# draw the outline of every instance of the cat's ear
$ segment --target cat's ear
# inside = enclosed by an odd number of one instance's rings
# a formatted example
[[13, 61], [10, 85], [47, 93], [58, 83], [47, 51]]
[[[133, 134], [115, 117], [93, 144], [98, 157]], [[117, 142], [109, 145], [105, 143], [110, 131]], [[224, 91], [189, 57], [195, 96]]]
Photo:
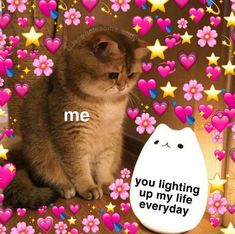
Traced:
[[118, 47], [118, 43], [117, 43], [107, 36], [105, 35], [100, 35], [96, 37], [93, 43], [93, 52], [99, 57], [104, 57], [110, 55], [110, 54], [115, 55], [122, 53]]
[[150, 52], [147, 48], [147, 46], [150, 44], [145, 41], [138, 39], [137, 43], [137, 47], [134, 51], [135, 58], [138, 60], [142, 60], [143, 59], [150, 54]]

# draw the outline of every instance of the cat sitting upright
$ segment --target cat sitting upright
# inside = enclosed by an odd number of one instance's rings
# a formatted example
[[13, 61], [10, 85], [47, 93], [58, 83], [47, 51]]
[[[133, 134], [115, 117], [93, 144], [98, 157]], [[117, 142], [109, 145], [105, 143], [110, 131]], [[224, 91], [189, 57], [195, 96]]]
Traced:
[[[5, 191], [5, 204], [9, 204], [15, 207], [28, 207], [34, 209], [42, 205], [51, 203], [55, 198], [57, 194], [68, 199], [74, 197], [76, 193], [85, 199], [100, 199], [104, 193], [108, 192], [108, 186], [113, 180], [113, 174], [118, 168], [120, 162], [122, 149], [122, 126], [129, 93], [135, 85], [141, 71], [141, 61], [147, 54], [146, 44], [134, 35], [108, 26], [97, 26], [84, 32], [70, 48], [64, 51], [63, 55], [58, 59], [53, 75], [47, 80], [43, 78], [36, 80], [24, 103], [22, 131], [23, 137], [21, 156], [26, 164], [22, 169], [18, 169], [15, 179]], [[89, 122], [64, 122], [64, 111], [87, 111], [90, 116]]]

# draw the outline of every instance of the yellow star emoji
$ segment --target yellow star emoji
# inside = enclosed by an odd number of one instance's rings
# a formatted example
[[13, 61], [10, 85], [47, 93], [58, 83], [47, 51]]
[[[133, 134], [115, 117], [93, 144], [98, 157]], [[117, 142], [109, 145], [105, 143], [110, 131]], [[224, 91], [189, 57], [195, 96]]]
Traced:
[[7, 160], [7, 155], [5, 154], [7, 154], [9, 150], [8, 149], [4, 149], [3, 145], [1, 143], [0, 148], [0, 158], [5, 159], [3, 160]]
[[35, 44], [33, 45], [38, 46], [40, 45], [39, 40], [40, 37], [43, 36], [43, 33], [37, 33], [34, 28], [33, 26], [29, 29], [31, 30], [27, 33], [22, 33], [22, 35], [26, 38], [26, 42], [25, 46], [30, 46], [28, 45]]
[[186, 31], [184, 35], [181, 35], [182, 43], [182, 44], [187, 43], [191, 44], [191, 40], [193, 36], [194, 35], [189, 35], [187, 31]]
[[152, 4], [151, 12], [155, 12], [157, 10], [161, 10], [159, 11], [165, 12], [165, 7], [164, 5], [170, 0], [148, 0], [149, 3]]
[[71, 218], [66, 221], [68, 221], [70, 225], [75, 225], [76, 221], [76, 218], [75, 220], [72, 216]]
[[5, 117], [5, 111], [1, 109], [0, 110], [0, 116], [1, 118]]
[[162, 87], [159, 88], [163, 91], [164, 91], [163, 98], [167, 97], [168, 96], [175, 97], [174, 92], [177, 88], [178, 87], [174, 87], [170, 85], [172, 84], [168, 81], [166, 86]]
[[224, 179], [220, 179], [220, 177], [217, 173], [212, 180], [209, 180], [210, 185], [211, 183], [210, 192], [212, 193], [216, 191], [220, 191], [222, 194], [224, 191], [224, 184], [228, 181]]
[[207, 57], [206, 57], [209, 62], [209, 65], [218, 65], [218, 60], [221, 58], [214, 55], [216, 54], [212, 53], [211, 56]]
[[147, 49], [151, 51], [151, 55], [150, 59], [154, 59], [154, 58], [158, 57], [162, 59], [165, 59], [164, 53], [165, 49], [166, 51], [168, 47], [166, 46], [162, 46], [159, 41], [158, 39], [154, 42], [156, 43], [152, 46], [147, 46]]
[[105, 206], [107, 208], [107, 212], [114, 212], [114, 208], [117, 207], [110, 202], [109, 204]]
[[235, 234], [235, 229], [232, 223], [230, 222], [227, 228], [223, 228], [221, 229], [222, 233], [227, 234]]
[[218, 101], [218, 96], [221, 92], [221, 90], [216, 90], [214, 86], [215, 85], [211, 85], [210, 89], [208, 90], [204, 90], [204, 92], [208, 95], [207, 100], [208, 101], [213, 100]]
[[225, 69], [225, 71], [224, 75], [235, 75], [235, 65], [232, 64], [231, 61], [228, 61], [227, 65], [225, 65], [221, 66]]
[[224, 18], [227, 22], [227, 27], [234, 26], [235, 26], [235, 16], [233, 11], [232, 13], [231, 11], [230, 16], [224, 17]]

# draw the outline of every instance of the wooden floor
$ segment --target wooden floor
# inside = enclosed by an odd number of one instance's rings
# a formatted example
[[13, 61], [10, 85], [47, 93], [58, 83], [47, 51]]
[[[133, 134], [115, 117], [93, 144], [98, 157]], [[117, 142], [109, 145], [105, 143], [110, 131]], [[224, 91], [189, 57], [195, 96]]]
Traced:
[[[106, 208], [105, 206], [112, 202], [112, 204], [116, 205], [115, 212], [119, 213], [121, 217], [120, 225], [126, 222], [135, 222], [139, 223], [139, 229], [137, 234], [148, 234], [153, 233], [142, 226], [134, 215], [132, 211], [129, 211], [126, 215], [121, 211], [120, 206], [121, 200], [114, 201], [110, 197], [106, 195], [101, 200], [89, 202], [77, 197], [73, 199], [69, 200], [60, 199], [56, 202], [56, 206], [64, 205], [66, 217], [63, 221], [69, 224], [68, 220], [71, 216], [76, 219], [76, 225], [69, 225], [68, 231], [73, 228], [77, 228], [80, 232], [80, 233], [84, 233], [82, 229], [82, 220], [90, 214], [92, 214], [99, 219], [101, 223], [99, 226], [100, 230], [98, 233], [104, 234], [113, 233], [118, 233], [113, 230], [113, 232], [109, 231], [101, 221], [101, 216], [100, 209], [104, 209], [106, 212]], [[44, 233], [37, 227], [37, 219], [42, 217], [44, 218], [50, 215], [50, 216], [54, 218], [54, 224], [62, 220], [63, 219], [58, 219], [51, 213], [50, 206], [44, 215], [40, 215], [35, 211], [31, 210], [27, 210], [26, 216], [22, 218], [18, 216], [16, 211], [10, 221], [6, 224], [7, 230], [7, 234], [10, 233], [10, 229], [15, 226], [16, 226], [17, 222], [22, 221], [26, 222], [28, 225], [32, 225], [36, 230], [35, 234]], [[205, 215], [200, 224], [193, 230], [186, 233], [189, 234], [220, 234], [219, 228], [214, 228], [210, 225], [209, 220], [209, 216]], [[126, 155], [124, 162], [124, 166], [128, 166], [131, 170], [133, 167], [133, 155]], [[69, 209], [69, 204], [79, 204], [80, 208], [79, 212], [74, 216]], [[54, 227], [49, 233], [55, 233]], [[122, 229], [119, 233], [125, 233]]]

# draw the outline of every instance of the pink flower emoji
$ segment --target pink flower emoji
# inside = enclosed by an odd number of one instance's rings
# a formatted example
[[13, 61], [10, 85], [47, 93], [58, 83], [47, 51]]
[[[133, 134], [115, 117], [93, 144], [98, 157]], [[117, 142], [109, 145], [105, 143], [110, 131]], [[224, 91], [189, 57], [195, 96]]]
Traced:
[[143, 134], [145, 131], [149, 134], [150, 134], [154, 131], [155, 127], [152, 125], [156, 124], [156, 121], [154, 117], [150, 117], [149, 113], [142, 113], [141, 118], [139, 115], [136, 119], [135, 122], [138, 126], [139, 125], [136, 129], [136, 130], [139, 134]]
[[35, 232], [34, 228], [31, 225], [27, 226], [28, 225], [24, 222], [18, 222], [16, 227], [11, 228], [11, 230], [10, 234], [34, 234]]
[[82, 222], [83, 226], [84, 224], [83, 231], [86, 233], [90, 232], [90, 231], [94, 233], [98, 232], [99, 231], [99, 227], [98, 226], [100, 223], [99, 219], [95, 218], [94, 215], [88, 215], [86, 219], [85, 217]]
[[66, 223], [65, 225], [65, 223], [61, 221], [61, 222], [56, 223], [54, 226], [55, 230], [55, 234], [66, 234], [67, 233], [67, 229], [68, 227]]
[[0, 224], [0, 234], [6, 234], [6, 227], [4, 225]]
[[130, 188], [129, 184], [128, 183], [124, 183], [123, 179], [116, 179], [115, 182], [110, 185], [109, 188], [112, 191], [110, 195], [115, 201], [120, 195], [120, 198], [124, 200], [128, 198], [129, 197], [129, 193], [127, 192]]
[[185, 91], [184, 98], [188, 101], [189, 101], [193, 98], [198, 101], [201, 99], [202, 99], [203, 95], [200, 93], [204, 90], [204, 86], [203, 88], [202, 84], [198, 84], [196, 80], [190, 80], [189, 83], [185, 83], [183, 87], [183, 91]]
[[70, 8], [69, 10], [64, 13], [65, 20], [65, 24], [67, 25], [71, 25], [72, 24], [76, 25], [80, 24], [80, 19], [79, 19], [81, 16], [80, 12], [78, 10], [77, 12], [75, 8]]
[[123, 12], [127, 12], [130, 8], [129, 2], [132, 0], [109, 0], [113, 3], [111, 7], [114, 12], [115, 12], [119, 11], [120, 7]]
[[203, 29], [198, 30], [197, 35], [198, 38], [200, 38], [198, 42], [199, 46], [204, 47], [207, 43], [209, 47], [214, 47], [217, 43], [216, 39], [214, 38], [217, 38], [218, 34], [217, 34], [216, 30], [212, 30], [210, 26], [204, 26]]
[[23, 12], [26, 10], [25, 2], [26, 4], [28, 0], [7, 0], [7, 3], [9, 3], [8, 8], [8, 10], [12, 13], [16, 11], [17, 10], [22, 13]]
[[216, 132], [212, 134], [212, 141], [215, 143], [219, 143], [219, 144], [223, 142], [223, 134], [217, 131]]
[[46, 76], [50, 76], [52, 73], [52, 71], [51, 66], [52, 68], [54, 64], [52, 60], [47, 58], [47, 56], [45, 55], [40, 55], [38, 59], [34, 59], [33, 64], [34, 67], [36, 67], [34, 70], [34, 74], [37, 76], [39, 76], [43, 74]]
[[4, 46], [6, 43], [7, 36], [1, 32], [0, 33], [0, 46]]
[[186, 29], [187, 28], [188, 22], [186, 19], [182, 18], [177, 21], [178, 27], [179, 29], [183, 29], [181, 28]]
[[208, 210], [211, 215], [215, 214], [217, 212], [221, 215], [223, 215], [227, 210], [226, 206], [227, 204], [227, 200], [224, 196], [223, 198], [220, 193], [215, 193], [214, 195], [213, 193], [213, 197], [209, 197], [208, 202], [209, 208]]
[[232, 5], [231, 6], [232, 11], [235, 11], [235, 0], [231, 0]]
[[121, 172], [121, 177], [124, 178], [130, 178], [130, 174], [131, 174], [130, 170], [129, 170], [126, 168], [125, 168], [122, 170], [121, 170], [120, 174]]

